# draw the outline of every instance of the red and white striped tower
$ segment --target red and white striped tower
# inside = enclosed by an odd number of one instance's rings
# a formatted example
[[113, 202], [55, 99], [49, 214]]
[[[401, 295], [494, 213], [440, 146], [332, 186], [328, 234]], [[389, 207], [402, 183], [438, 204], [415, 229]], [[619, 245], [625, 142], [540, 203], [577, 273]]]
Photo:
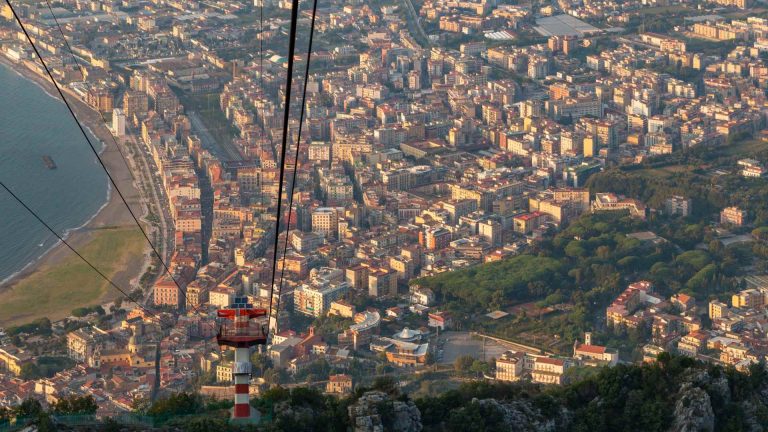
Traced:
[[253, 411], [249, 403], [249, 384], [251, 376], [251, 369], [250, 355], [251, 347], [266, 344], [266, 335], [260, 324], [251, 320], [255, 318], [266, 316], [268, 312], [264, 309], [253, 309], [245, 298], [235, 298], [230, 308], [218, 310], [218, 317], [225, 319], [220, 327], [217, 339], [219, 345], [232, 347], [235, 351], [233, 370], [233, 376], [235, 387], [233, 419], [242, 420], [251, 420], [258, 417], [258, 413]]

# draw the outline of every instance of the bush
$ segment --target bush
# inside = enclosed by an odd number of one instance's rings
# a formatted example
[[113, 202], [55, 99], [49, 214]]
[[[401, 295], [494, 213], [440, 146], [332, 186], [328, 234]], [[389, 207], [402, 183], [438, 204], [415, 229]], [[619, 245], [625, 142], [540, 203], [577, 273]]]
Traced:
[[468, 355], [464, 355], [457, 358], [454, 362], [454, 369], [458, 372], [465, 372], [469, 371], [475, 361], [473, 357]]
[[61, 399], [53, 405], [52, 409], [55, 414], [70, 415], [90, 415], [95, 414], [98, 409], [98, 407], [93, 397], [89, 395], [85, 396], [73, 396], [65, 397]]

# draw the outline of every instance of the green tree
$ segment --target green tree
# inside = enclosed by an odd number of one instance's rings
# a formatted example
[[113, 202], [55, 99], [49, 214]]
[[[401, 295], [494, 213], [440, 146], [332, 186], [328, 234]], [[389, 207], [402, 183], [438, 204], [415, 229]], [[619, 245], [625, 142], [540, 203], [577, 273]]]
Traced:
[[477, 374], [488, 373], [490, 370], [489, 364], [485, 362], [479, 360], [475, 360], [470, 367], [470, 371], [471, 371]]
[[200, 412], [203, 406], [202, 399], [198, 394], [182, 392], [169, 395], [169, 396], [159, 399], [152, 404], [147, 411], [147, 414], [151, 416], [175, 416], [192, 414]]
[[43, 372], [34, 361], [30, 361], [25, 363], [21, 365], [19, 377], [26, 380], [33, 380], [43, 378]]
[[456, 358], [454, 362], [454, 368], [456, 372], [463, 373], [469, 371], [474, 361], [474, 357], [467, 355], [463, 355]]
[[42, 406], [38, 400], [31, 398], [27, 398], [22, 401], [22, 403], [17, 406], [15, 410], [15, 414], [17, 417], [28, 418], [35, 418], [42, 414], [43, 410]]
[[52, 411], [57, 414], [70, 415], [85, 414], [90, 415], [95, 414], [98, 409], [98, 406], [92, 396], [87, 395], [85, 396], [70, 396], [62, 398], [52, 406]]
[[751, 235], [760, 240], [764, 241], [768, 240], [768, 226], [764, 226], [756, 228], [751, 232]]

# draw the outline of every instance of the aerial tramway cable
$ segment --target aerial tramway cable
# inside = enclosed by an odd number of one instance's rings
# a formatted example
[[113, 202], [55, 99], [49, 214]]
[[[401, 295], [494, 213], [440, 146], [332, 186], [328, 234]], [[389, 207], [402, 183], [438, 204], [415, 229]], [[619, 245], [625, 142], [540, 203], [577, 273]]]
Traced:
[[313, 5], [310, 30], [303, 86], [296, 148], [290, 192], [288, 208], [288, 216], [286, 224], [286, 239], [284, 243], [283, 254], [278, 292], [277, 304], [276, 308], [279, 312], [280, 298], [279, 294], [282, 290], [288, 242], [287, 236], [290, 231], [291, 218], [293, 209], [294, 191], [298, 168], [298, 162], [301, 139], [302, 128], [304, 120], [306, 95], [312, 48], [315, 21], [317, 5], [318, 0], [313, 0]]
[[[64, 33], [62, 28], [49, 0], [45, 0], [50, 13], [58, 29], [65, 47], [69, 52], [80, 74], [89, 94], [91, 93], [92, 89], [88, 86], [86, 77], [84, 72], [84, 68], [75, 54]], [[126, 166], [134, 181], [136, 180], [132, 170], [120, 146], [114, 133], [110, 128], [107, 120], [101, 111], [97, 109], [96, 110], [101, 118], [104, 125], [117, 150]], [[184, 298], [186, 305], [187, 301], [186, 294], [178, 285], [175, 280], [173, 281], [179, 289], [181, 294]], [[199, 312], [198, 306], [192, 305], [196, 312]], [[158, 255], [158, 256], [162, 263], [162, 258]], [[167, 268], [167, 267], [163, 261], [163, 265]], [[174, 279], [172, 275], [171, 278]]]
[[[174, 327], [174, 323], [163, 322], [163, 317], [157, 313], [149, 309], [140, 302], [132, 297], [123, 289], [96, 267], [87, 259], [75, 249], [32, 209], [17, 195], [6, 185], [0, 180], [0, 186], [40, 223], [47, 229], [63, 244], [68, 248], [87, 265], [114, 288], [124, 295], [127, 300], [133, 303], [148, 315], [156, 319], [161, 328], [165, 325], [169, 328]], [[159, 390], [160, 380], [159, 376], [160, 352], [160, 348], [161, 339], [156, 342], [155, 355], [156, 360], [155, 369], [155, 380], [151, 394], [150, 401], [156, 400]]]
[[79, 258], [84, 262], [102, 278], [110, 284], [114, 288], [124, 295], [126, 299], [135, 304], [142, 310], [151, 316], [156, 317], [160, 323], [162, 318], [156, 313], [147, 308], [139, 301], [133, 298], [123, 289], [101, 271], [73, 247], [60, 235], [35, 211], [27, 204], [13, 191], [4, 183], [0, 180], [0, 186], [29, 213]]
[[[272, 270], [270, 290], [270, 299], [268, 316], [268, 320], [270, 333], [274, 333], [277, 328], [277, 313], [273, 313], [273, 307], [275, 291], [275, 284], [277, 265], [277, 258], [279, 243], [282, 197], [285, 172], [285, 165], [287, 146], [288, 122], [289, 122], [293, 67], [294, 67], [294, 61], [299, 0], [292, 0], [291, 17], [289, 35], [289, 46], [287, 71], [284, 104], [283, 132], [281, 149], [278, 192], [276, 215], [277, 215], [276, 222], [274, 244], [274, 252], [272, 262]], [[279, 290], [276, 295], [280, 296]]]
[[[53, 10], [50, 0], [45, 0], [50, 13], [66, 47], [70, 54], [80, 74], [89, 94], [91, 94], [92, 90], [87, 83], [85, 74], [83, 70], [84, 68], [73, 51]], [[117, 142], [116, 138], [110, 129], [107, 127], [113, 142], [128, 170], [132, 178], [135, 180], [134, 175], [124, 154]], [[103, 113], [97, 109], [97, 111], [102, 120], [105, 125], [109, 125]]]
[[[60, 87], [54, 78], [50, 70], [15, 9], [9, 0], [5, 0], [14, 17], [39, 60], [44, 69], [82, 134], [106, 174], [119, 197], [123, 202], [137, 226], [169, 276], [185, 299], [186, 305], [186, 294], [174, 277], [168, 266], [163, 259], [162, 256], [149, 238], [147, 233], [141, 225], [136, 215], [130, 207], [111, 174], [104, 163], [99, 153], [94, 146], [84, 128], [78, 119]], [[69, 46], [65, 37], [64, 39], [66, 44]]]

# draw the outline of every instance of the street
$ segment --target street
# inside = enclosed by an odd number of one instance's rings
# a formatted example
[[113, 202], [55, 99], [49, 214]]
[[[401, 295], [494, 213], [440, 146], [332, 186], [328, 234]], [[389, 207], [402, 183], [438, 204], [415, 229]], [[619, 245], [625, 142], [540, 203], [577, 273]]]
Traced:
[[209, 151], [220, 160], [225, 161], [239, 161], [243, 160], [243, 156], [233, 143], [221, 143], [216, 141], [196, 111], [187, 111], [187, 115], [190, 121], [193, 132], [200, 138], [203, 147]]
[[[132, 171], [136, 175], [139, 189], [143, 191], [145, 187], [150, 190], [151, 197], [143, 197], [152, 201], [147, 203], [149, 212], [156, 215], [159, 220], [162, 242], [153, 242], [155, 246], [162, 255], [162, 261], [167, 264], [175, 245], [169, 205], [163, 189], [158, 170], [145, 144], [139, 142], [135, 136], [131, 135], [122, 140], [124, 144], [129, 145], [133, 150], [135, 156], [131, 159]], [[153, 302], [153, 293], [151, 289], [145, 293], [144, 304]], [[148, 222], [145, 215], [144, 220]]]

